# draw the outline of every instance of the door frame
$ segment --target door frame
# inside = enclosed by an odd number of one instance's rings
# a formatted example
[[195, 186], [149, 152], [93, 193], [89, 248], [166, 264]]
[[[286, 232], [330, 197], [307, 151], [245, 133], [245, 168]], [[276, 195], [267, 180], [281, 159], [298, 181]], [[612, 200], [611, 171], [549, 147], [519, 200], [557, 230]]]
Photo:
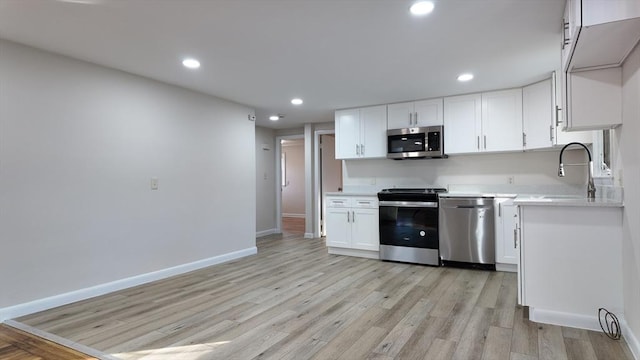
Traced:
[[[275, 185], [276, 195], [276, 226], [275, 233], [282, 233], [282, 185], [281, 170], [282, 144], [282, 140], [301, 139], [306, 141], [304, 134], [299, 134], [295, 135], [277, 136], [276, 139], [276, 164], [275, 175], [276, 181]], [[306, 163], [306, 157], [305, 160]]]
[[335, 134], [335, 129], [331, 129], [329, 130], [315, 130], [314, 133], [314, 195], [316, 211], [315, 210], [314, 227], [314, 237], [318, 238], [322, 235], [321, 230], [322, 202], [322, 194], [320, 172], [321, 168], [320, 147], [320, 135]]

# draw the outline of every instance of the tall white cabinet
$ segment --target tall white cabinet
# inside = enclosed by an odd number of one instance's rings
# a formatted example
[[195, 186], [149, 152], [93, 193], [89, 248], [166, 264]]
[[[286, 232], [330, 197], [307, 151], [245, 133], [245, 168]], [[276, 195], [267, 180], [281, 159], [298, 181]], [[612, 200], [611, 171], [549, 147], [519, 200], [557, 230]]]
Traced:
[[353, 109], [339, 110], [335, 112], [336, 144], [336, 159], [382, 158], [386, 157], [386, 140], [387, 120], [386, 105]]
[[512, 151], [522, 150], [523, 137], [522, 124], [522, 88], [505, 90], [444, 98], [445, 153], [450, 154], [485, 152]]

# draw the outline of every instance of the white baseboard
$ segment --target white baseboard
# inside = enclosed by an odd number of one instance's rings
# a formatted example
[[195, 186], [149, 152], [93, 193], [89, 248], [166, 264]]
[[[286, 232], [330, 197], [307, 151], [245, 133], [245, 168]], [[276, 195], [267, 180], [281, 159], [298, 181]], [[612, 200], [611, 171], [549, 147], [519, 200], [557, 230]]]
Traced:
[[358, 249], [353, 249], [334, 247], [328, 247], [328, 252], [329, 254], [349, 256], [360, 257], [374, 259], [379, 259], [379, 252], [377, 251], [362, 250]]
[[270, 235], [275, 234], [277, 233], [277, 229], [273, 228], [274, 229], [271, 229], [260, 231], [257, 232], [256, 235], [257, 238], [266, 236]]
[[305, 218], [305, 214], [288, 213], [284, 213], [283, 212], [282, 217], [297, 218]]
[[517, 265], [515, 264], [510, 264], [496, 263], [496, 271], [508, 272], [512, 272], [516, 273], [517, 271]]
[[571, 327], [596, 331], [601, 331], [601, 330], [597, 316], [590, 316], [568, 313], [540, 309], [530, 308], [529, 317], [531, 321], [554, 325]]
[[254, 246], [249, 248], [177, 266], [156, 271], [82, 289], [37, 300], [0, 309], [0, 322], [75, 302], [102, 295], [135, 286], [166, 278], [244, 257], [257, 254], [257, 247]]
[[640, 360], [640, 341], [631, 330], [628, 325], [625, 321], [621, 321], [622, 333], [623, 336], [628, 345], [630, 350], [633, 355], [635, 360]]
[[311, 239], [315, 238], [314, 237], [314, 234], [312, 233], [305, 233], [304, 236], [304, 238]]

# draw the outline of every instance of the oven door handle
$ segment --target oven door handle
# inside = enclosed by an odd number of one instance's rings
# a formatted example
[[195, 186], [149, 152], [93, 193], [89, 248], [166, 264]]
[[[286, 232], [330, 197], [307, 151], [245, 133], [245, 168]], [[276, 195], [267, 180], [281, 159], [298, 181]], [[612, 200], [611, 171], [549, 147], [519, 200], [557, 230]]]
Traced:
[[389, 207], [394, 207], [415, 208], [438, 208], [438, 202], [425, 202], [405, 201], [379, 201], [379, 206], [382, 207], [384, 206]]

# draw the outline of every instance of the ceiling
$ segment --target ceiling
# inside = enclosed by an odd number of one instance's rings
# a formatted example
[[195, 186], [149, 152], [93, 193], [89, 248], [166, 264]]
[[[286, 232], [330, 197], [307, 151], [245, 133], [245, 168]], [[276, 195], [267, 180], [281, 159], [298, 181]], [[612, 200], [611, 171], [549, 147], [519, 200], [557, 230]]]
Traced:
[[[412, 0], [0, 0], [0, 37], [194, 90], [251, 106], [256, 109], [257, 125], [275, 128], [297, 127], [304, 123], [332, 121], [335, 109], [388, 103], [520, 86], [546, 78], [552, 70], [559, 68], [561, 23], [565, 0], [433, 0], [436, 8], [431, 15], [418, 18], [407, 12]], [[203, 64], [199, 70], [188, 70], [180, 64], [186, 56], [196, 57]], [[461, 72], [473, 72], [476, 78], [465, 84], [455, 80]], [[294, 97], [303, 98], [304, 104], [296, 107], [289, 102]], [[284, 114], [284, 118], [276, 122], [268, 120], [270, 114]]]

